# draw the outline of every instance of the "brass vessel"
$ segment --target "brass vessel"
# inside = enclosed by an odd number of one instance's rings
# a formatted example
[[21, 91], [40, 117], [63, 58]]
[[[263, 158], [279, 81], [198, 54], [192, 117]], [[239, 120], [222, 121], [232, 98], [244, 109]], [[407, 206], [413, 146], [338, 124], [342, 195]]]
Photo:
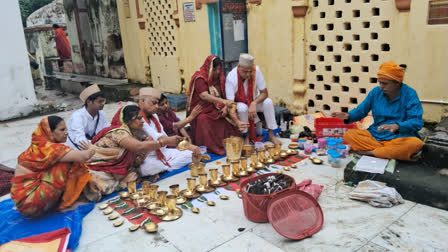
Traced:
[[131, 195], [137, 192], [136, 185], [136, 181], [131, 181], [127, 183], [128, 191], [130, 195], [131, 193]]
[[226, 151], [227, 159], [230, 161], [237, 161], [240, 159], [242, 150], [243, 143], [243, 139], [239, 137], [231, 137], [223, 140], [224, 147]]
[[151, 185], [150, 181], [143, 181], [142, 184], [142, 189], [143, 197], [148, 198], [149, 198], [150, 190], [150, 185]]
[[187, 189], [182, 190], [179, 194], [188, 199], [191, 199], [196, 198], [200, 196], [200, 192], [199, 194], [195, 189], [196, 185], [196, 178], [187, 178]]
[[166, 214], [167, 210], [168, 210], [166, 204], [166, 197], [168, 192], [166, 191], [160, 191], [157, 193], [158, 199], [157, 198], [158, 207], [155, 208], [151, 210], [150, 211], [151, 214], [159, 216]]
[[199, 163], [192, 163], [189, 165], [187, 166], [190, 168], [190, 172], [192, 177], [196, 177], [201, 173], [205, 173], [205, 168], [206, 164], [201, 162]]
[[242, 156], [245, 157], [251, 157], [251, 155], [254, 151], [256, 146], [252, 145], [246, 144], [248, 145], [243, 145], [242, 150]]
[[[247, 171], [247, 159], [246, 157], [242, 157], [240, 160], [240, 165], [239, 170], [237, 174], [234, 176], [241, 177], [245, 177], [250, 175]], [[233, 166], [233, 163], [232, 164]]]
[[258, 157], [258, 161], [262, 163], [265, 163], [266, 161], [266, 151], [264, 150], [259, 151], [257, 153]]
[[150, 232], [148, 233], [152, 233], [157, 232], [158, 228], [158, 225], [155, 223], [151, 221], [151, 222], [145, 224], [144, 227], [145, 231]]
[[188, 139], [186, 139], [182, 140], [182, 141], [178, 143], [177, 148], [180, 151], [188, 150], [188, 149], [190, 145], [190, 143], [186, 140]]
[[185, 203], [187, 199], [179, 194], [179, 184], [174, 184], [169, 187], [170, 189], [171, 194], [176, 196], [176, 204], [181, 204]]
[[298, 149], [298, 143], [290, 143], [288, 146], [289, 149]]
[[226, 182], [234, 182], [240, 180], [232, 174], [230, 169], [230, 165], [226, 164], [224, 165], [222, 165], [222, 173], [221, 180], [225, 181]]
[[209, 185], [210, 185], [214, 187], [220, 187], [226, 185], [227, 183], [221, 180], [218, 176], [218, 169], [214, 168], [215, 169], [210, 169], [209, 172], [210, 176], [210, 180], [208, 181]]
[[213, 187], [209, 186], [207, 179], [207, 175], [206, 173], [203, 173], [199, 174], [199, 185], [196, 186], [196, 190], [201, 193], [203, 193], [210, 192], [216, 190]]
[[182, 211], [180, 208], [176, 207], [176, 203], [177, 197], [174, 195], [170, 195], [166, 197], [167, 209], [168, 209], [166, 214], [160, 217], [163, 221], [173, 221], [179, 219], [182, 215], [183, 212]]
[[125, 191], [121, 191], [123, 192], [119, 192], [119, 194], [120, 198], [124, 199], [129, 198], [130, 195], [129, 192]]

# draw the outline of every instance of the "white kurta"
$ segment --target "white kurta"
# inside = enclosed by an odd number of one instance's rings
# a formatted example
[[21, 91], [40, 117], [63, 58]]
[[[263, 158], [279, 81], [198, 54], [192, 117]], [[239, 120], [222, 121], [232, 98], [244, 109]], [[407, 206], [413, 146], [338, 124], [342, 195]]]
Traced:
[[[257, 104], [256, 108], [257, 112], [263, 112], [265, 119], [267, 128], [273, 130], [277, 128], [278, 126], [275, 119], [275, 112], [273, 103], [270, 98], [266, 98], [262, 103]], [[233, 101], [238, 90], [238, 80], [237, 67], [236, 67], [230, 71], [227, 77], [225, 86], [226, 90], [226, 98]], [[264, 90], [266, 87], [264, 78], [258, 66], [256, 66], [254, 95], [253, 93], [254, 100], [257, 98], [261, 90]], [[237, 102], [237, 109], [239, 120], [244, 122], [248, 122], [248, 107], [245, 103]], [[257, 133], [261, 135], [261, 124], [260, 120], [258, 116], [256, 116], [255, 123], [256, 123]], [[248, 79], [243, 82], [244, 90], [247, 97], [248, 90]], [[247, 133], [247, 129], [242, 132]]]
[[[91, 135], [95, 135], [104, 128], [111, 126], [105, 114], [101, 109], [95, 117], [92, 117], [88, 112], [85, 107], [81, 107], [83, 108], [77, 110], [73, 112], [68, 123], [67, 129], [69, 138], [67, 140], [66, 145], [74, 149], [79, 149], [70, 141], [73, 141], [76, 145], [83, 141], [88, 141], [85, 135], [87, 134]], [[98, 116], [99, 116], [98, 124], [94, 133], [96, 123]]]
[[[192, 162], [192, 152], [188, 150], [182, 151], [176, 149], [163, 147], [159, 149], [164, 155], [167, 161], [171, 167], [169, 167], [164, 164], [157, 158], [156, 151], [152, 151], [148, 153], [143, 163], [140, 167], [140, 169], [142, 176], [148, 176], [157, 174], [164, 171], [170, 171], [178, 169], [183, 167], [188, 164]], [[157, 132], [157, 129], [154, 123], [149, 124], [144, 122], [143, 126], [143, 130], [145, 134], [156, 140], [162, 136], [167, 136], [163, 129], [163, 127], [159, 120], [158, 116], [155, 113], [153, 116], [158, 120], [160, 125], [162, 129], [161, 133]]]

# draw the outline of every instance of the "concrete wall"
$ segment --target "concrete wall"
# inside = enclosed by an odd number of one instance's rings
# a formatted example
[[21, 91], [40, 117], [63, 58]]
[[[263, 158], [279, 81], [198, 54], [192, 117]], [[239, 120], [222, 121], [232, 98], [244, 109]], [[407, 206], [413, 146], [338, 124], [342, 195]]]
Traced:
[[33, 106], [36, 101], [28, 58], [24, 34], [22, 26], [18, 1], [4, 1], [0, 13], [0, 23], [9, 25], [3, 26], [3, 33], [8, 35], [8, 39], [2, 39], [0, 49], [0, 75], [0, 87], [2, 91], [0, 94], [0, 120], [5, 120], [22, 116], [29, 114], [33, 110]]
[[[405, 77], [405, 82], [411, 84], [415, 88], [419, 95], [420, 100], [425, 101], [439, 101], [448, 103], [448, 25], [427, 25], [428, 9], [428, 1], [412, 1], [411, 10], [409, 14], [407, 33], [402, 33], [401, 41], [406, 38], [407, 45], [406, 52], [402, 54], [408, 56], [408, 66]], [[448, 116], [448, 106], [423, 102], [424, 114], [425, 121], [440, 121], [442, 116]]]
[[195, 71], [199, 70], [200, 66], [204, 63], [206, 57], [211, 54], [210, 51], [210, 40], [207, 9], [207, 4], [202, 4], [200, 10], [195, 6], [195, 22], [184, 22], [183, 3], [192, 2], [188, 0], [178, 0], [179, 12], [178, 16], [180, 25], [179, 34], [179, 52], [179, 64], [182, 75], [182, 79], [184, 79], [184, 92], [187, 92], [191, 78]]
[[27, 18], [26, 23], [26, 27], [30, 27], [49, 24], [65, 24], [65, 15], [63, 5], [63, 0], [54, 0], [54, 1], [42, 7], [34, 12]]
[[248, 33], [249, 53], [255, 57], [255, 64], [259, 66], [264, 76], [268, 90], [270, 96], [276, 104], [288, 105], [291, 106], [293, 101], [293, 93], [291, 92], [293, 87], [292, 68], [293, 57], [292, 56], [292, 42], [293, 38], [292, 27], [292, 17], [290, 4], [286, 4], [282, 1], [263, 1], [260, 5], [248, 4]]
[[70, 42], [72, 43], [72, 56], [73, 68], [76, 73], [81, 73], [119, 79], [126, 78], [126, 72], [123, 53], [117, 6], [115, 0], [97, 0], [93, 1], [83, 0], [64, 0], [64, 6], [67, 17], [67, 29]]
[[143, 1], [123, 0], [117, 0], [117, 4], [120, 28], [122, 37], [124, 58], [127, 72], [127, 77], [131, 82], [145, 84], [149, 84], [151, 81], [151, 73], [149, 59], [150, 49], [148, 45], [148, 34], [145, 28], [147, 26], [145, 17], [148, 13], [143, 13], [140, 8], [143, 7]]

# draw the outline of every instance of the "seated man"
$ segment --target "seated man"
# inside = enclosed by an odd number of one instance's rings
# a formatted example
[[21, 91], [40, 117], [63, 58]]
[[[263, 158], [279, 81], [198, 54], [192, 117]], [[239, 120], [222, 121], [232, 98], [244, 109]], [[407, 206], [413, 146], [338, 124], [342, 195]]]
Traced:
[[184, 127], [188, 124], [192, 122], [201, 111], [201, 106], [195, 107], [189, 115], [185, 119], [181, 120], [177, 117], [175, 112], [171, 109], [168, 103], [166, 96], [162, 94], [159, 101], [157, 114], [160, 121], [165, 131], [168, 136], [179, 135], [187, 138], [190, 143], [192, 143], [190, 136], [187, 131]]
[[[236, 101], [237, 106], [236, 106], [238, 115], [231, 114], [232, 118], [237, 124], [240, 122], [249, 122], [249, 129], [243, 129], [242, 132], [245, 136], [245, 143], [249, 143], [249, 139], [247, 136], [247, 131], [252, 142], [257, 142], [257, 133], [261, 135], [261, 122], [257, 115], [257, 112], [263, 112], [269, 134], [269, 141], [275, 144], [282, 144], [274, 135], [273, 130], [278, 127], [276, 121], [274, 107], [272, 101], [268, 96], [268, 92], [265, 83], [264, 78], [258, 66], [254, 65], [254, 57], [248, 54], [241, 54], [239, 60], [238, 66], [231, 70], [227, 77], [225, 87], [227, 99]], [[256, 134], [255, 125], [258, 129]]]
[[388, 62], [382, 64], [377, 75], [379, 86], [372, 89], [364, 101], [357, 107], [347, 113], [340, 112], [332, 113], [332, 116], [344, 120], [345, 124], [358, 121], [365, 117], [371, 110], [373, 116], [374, 122], [368, 130], [356, 129], [348, 130], [344, 135], [344, 141], [351, 145], [352, 149], [360, 154], [374, 156], [379, 158], [403, 160], [411, 160], [415, 158], [415, 154], [422, 148], [423, 143], [419, 138], [418, 131], [422, 128], [423, 124], [422, 116], [423, 112], [421, 104], [415, 90], [403, 83], [404, 69], [400, 67], [393, 62]]
[[161, 94], [159, 90], [152, 88], [141, 88], [139, 94], [139, 103], [144, 121], [143, 128], [144, 133], [147, 135], [147, 139], [157, 141], [159, 147], [157, 150], [149, 152], [140, 167], [141, 175], [146, 176], [156, 175], [161, 172], [166, 171], [170, 171], [181, 168], [186, 165], [192, 162], [199, 163], [202, 155], [197, 146], [193, 145], [189, 145], [189, 150], [181, 151], [174, 148], [168, 148], [165, 146], [176, 147], [176, 143], [180, 142], [183, 139], [179, 136], [167, 136], [162, 126], [156, 113], [158, 109], [158, 105]]
[[104, 93], [99, 89], [98, 85], [94, 84], [83, 90], [80, 94], [80, 99], [85, 103], [83, 107], [72, 113], [67, 129], [68, 129], [68, 138], [67, 145], [76, 150], [80, 150], [79, 146], [80, 142], [89, 141], [100, 131], [105, 128], [111, 126], [105, 114], [102, 110], [105, 103]]

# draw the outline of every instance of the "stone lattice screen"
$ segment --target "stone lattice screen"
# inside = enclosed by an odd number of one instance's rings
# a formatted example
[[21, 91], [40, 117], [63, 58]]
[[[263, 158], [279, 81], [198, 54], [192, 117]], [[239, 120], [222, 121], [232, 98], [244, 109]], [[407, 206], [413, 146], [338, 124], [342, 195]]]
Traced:
[[153, 56], [177, 56], [177, 34], [176, 30], [177, 28], [172, 16], [176, 4], [174, 0], [144, 0], [144, 10], [146, 14], [146, 27], [149, 37], [149, 47]]
[[308, 104], [308, 114], [320, 111], [334, 112], [339, 111], [346, 112], [360, 104], [371, 89], [377, 85], [376, 73], [381, 63], [391, 60], [391, 56], [392, 20], [397, 11], [393, 0], [311, 0], [308, 20], [306, 24], [307, 76], [308, 88], [306, 94], [306, 100]]

